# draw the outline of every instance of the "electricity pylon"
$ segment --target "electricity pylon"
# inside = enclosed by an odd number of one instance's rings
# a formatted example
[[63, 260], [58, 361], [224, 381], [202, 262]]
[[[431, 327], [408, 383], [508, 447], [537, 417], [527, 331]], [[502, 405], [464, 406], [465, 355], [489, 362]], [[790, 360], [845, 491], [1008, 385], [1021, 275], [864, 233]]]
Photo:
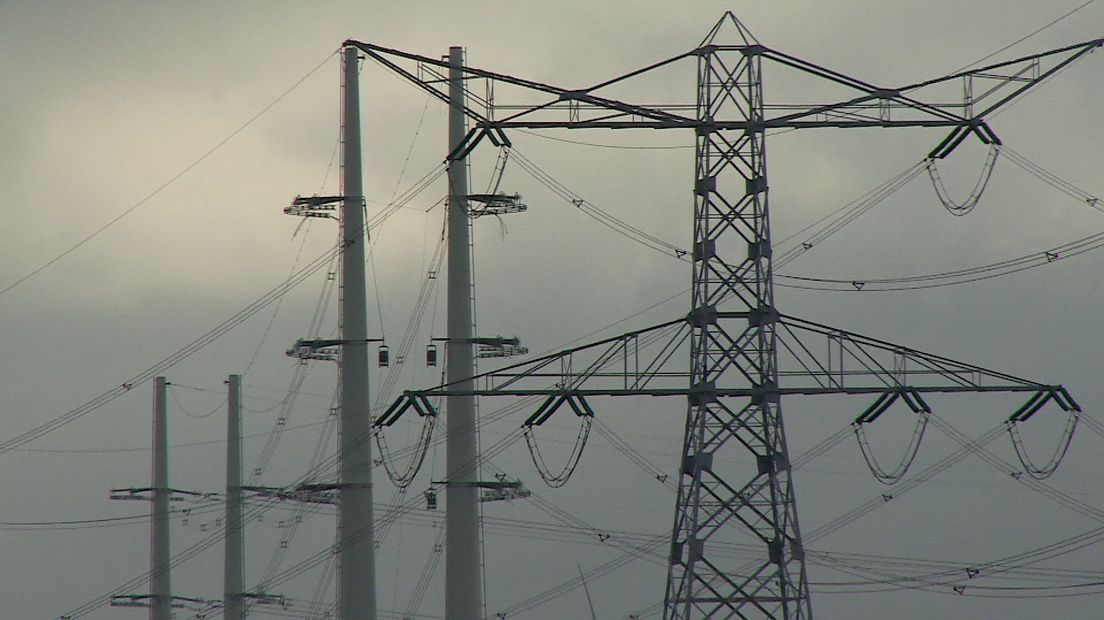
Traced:
[[338, 503], [338, 535], [335, 547], [338, 581], [336, 611], [338, 620], [373, 620], [377, 617], [374, 524], [372, 497], [372, 456], [370, 436], [368, 345], [381, 339], [367, 337], [365, 261], [367, 236], [365, 225], [360, 121], [359, 62], [357, 49], [343, 45], [341, 69], [341, 196], [297, 196], [283, 212], [296, 217], [338, 219], [341, 243], [339, 338], [330, 340], [298, 340], [287, 353], [304, 361], [309, 359], [338, 361], [340, 369], [340, 391], [338, 465], [337, 484], [302, 484], [292, 488], [249, 486], [242, 488], [259, 496], [327, 504]]
[[341, 292], [340, 335], [342, 342], [340, 361], [341, 405], [340, 411], [338, 537], [337, 550], [338, 560], [337, 617], [341, 620], [376, 619], [375, 560], [373, 524], [371, 444], [367, 439], [370, 430], [366, 301], [364, 203], [361, 155], [358, 67], [357, 51], [347, 46], [342, 52], [342, 198], [340, 219], [342, 243], [340, 288]]
[[[665, 618], [810, 618], [813, 613], [780, 404], [782, 395], [873, 394], [878, 398], [855, 422], [868, 425], [899, 400], [921, 417], [931, 412], [922, 394], [936, 392], [1030, 392], [1033, 397], [1008, 420], [1020, 424], [1050, 401], [1074, 414], [1080, 409], [1061, 386], [1040, 383], [783, 315], [774, 300], [766, 154], [768, 129], [946, 127], [952, 131], [928, 156], [942, 159], [971, 135], [992, 146], [1001, 142], [985, 120], [1024, 92], [1104, 43], [1099, 39], [897, 88], [883, 88], [763, 46], [728, 12], [697, 48], [585, 89], [569, 89], [464, 66], [467, 79], [486, 79], [489, 94], [495, 85], [550, 96], [535, 104], [497, 106], [489, 95], [482, 112], [466, 104], [465, 113], [473, 124], [463, 145], [450, 148], [449, 160], [463, 159], [484, 139], [509, 147], [508, 129], [688, 129], [696, 136], [691, 308], [685, 318], [433, 388], [406, 392], [384, 415], [430, 406], [427, 396], [547, 396], [527, 425], [538, 425], [566, 403], [578, 416], [593, 416], [587, 396], [679, 396], [687, 399], [686, 422], [665, 595]], [[602, 96], [595, 93], [679, 61], [693, 59], [698, 67], [696, 100], [679, 105], [640, 105]], [[779, 64], [849, 91], [848, 97], [832, 103], [765, 104], [763, 93], [764, 61]], [[420, 79], [420, 66], [446, 68], [446, 61], [361, 42], [345, 42], [447, 104], [449, 97], [439, 81]], [[760, 541], [763, 551], [758, 561], [737, 566], [713, 550], [738, 535]], [[671, 352], [689, 340], [689, 370], [671, 371]], [[921, 98], [961, 82], [961, 104]], [[659, 354], [640, 363], [641, 342], [656, 339], [666, 342]], [[757, 465], [749, 473], [726, 464], [749, 454]], [[559, 380], [549, 388], [549, 370], [559, 367]], [[780, 370], [781, 356], [795, 368]], [[496, 119], [496, 107], [510, 115]], [[448, 619], [461, 617], [446, 608]], [[606, 369], [617, 360], [621, 370]]]
[[111, 606], [116, 607], [147, 607], [150, 620], [170, 620], [174, 614], [173, 609], [190, 605], [202, 608], [210, 607], [212, 602], [201, 599], [173, 595], [171, 578], [172, 558], [170, 551], [170, 502], [174, 500], [196, 499], [209, 499], [210, 495], [196, 492], [174, 489], [169, 486], [167, 424], [167, 387], [169, 383], [163, 375], [155, 378], [153, 397], [152, 467], [151, 486], [145, 487], [113, 488], [109, 497], [114, 500], [151, 501], [150, 524], [150, 567], [149, 576], [150, 590], [148, 594], [116, 594], [111, 596]]
[[343, 46], [341, 69], [341, 196], [298, 196], [283, 210], [285, 214], [306, 218], [338, 219], [341, 243], [339, 338], [330, 340], [298, 340], [287, 353], [304, 361], [309, 359], [338, 361], [340, 369], [340, 407], [339, 411], [338, 480], [336, 484], [302, 484], [292, 488], [250, 486], [242, 488], [260, 496], [316, 503], [338, 503], [338, 534], [335, 546], [338, 579], [336, 613], [338, 620], [373, 620], [377, 617], [371, 444], [370, 433], [368, 345], [381, 339], [367, 337], [365, 258], [367, 232], [365, 227], [361, 136], [358, 52], [353, 46]]

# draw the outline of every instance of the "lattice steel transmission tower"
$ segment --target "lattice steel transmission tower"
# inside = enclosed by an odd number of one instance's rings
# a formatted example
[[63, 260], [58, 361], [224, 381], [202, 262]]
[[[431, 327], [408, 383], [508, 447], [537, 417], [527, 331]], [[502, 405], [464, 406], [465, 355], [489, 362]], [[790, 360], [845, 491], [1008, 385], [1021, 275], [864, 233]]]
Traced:
[[[1098, 39], [897, 88], [882, 88], [761, 45], [731, 13], [726, 13], [697, 48], [585, 89], [569, 89], [465, 66], [467, 79], [486, 79], [489, 94], [495, 85], [549, 98], [537, 102], [496, 107], [491, 96], [464, 109], [473, 126], [462, 146], [450, 146], [449, 161], [465, 158], [483, 139], [508, 148], [510, 129], [681, 129], [694, 131], [695, 148], [691, 311], [679, 319], [432, 388], [408, 391], [382, 416], [391, 419], [410, 408], [426, 407], [428, 396], [547, 396], [526, 426], [539, 425], [566, 403], [579, 417], [594, 415], [587, 398], [602, 396], [675, 396], [687, 399], [686, 424], [664, 602], [664, 618], [811, 618], [810, 594], [780, 403], [783, 395], [868, 394], [878, 398], [854, 423], [869, 424], [898, 401], [922, 418], [932, 413], [921, 393], [1024, 392], [1033, 395], [1008, 421], [1019, 424], [1050, 401], [1074, 415], [1080, 408], [1062, 387], [1029, 380], [781, 314], [774, 301], [766, 151], [766, 134], [771, 129], [943, 127], [952, 131], [928, 156], [942, 159], [971, 135], [997, 149], [1001, 141], [985, 121], [996, 110], [1104, 43]], [[685, 59], [697, 63], [697, 90], [694, 102], [669, 105], [632, 104], [595, 93]], [[847, 97], [831, 103], [764, 104], [763, 61], [776, 63], [849, 92]], [[446, 61], [361, 42], [345, 42], [447, 104], [450, 97], [439, 80], [421, 78], [422, 66], [445, 70]], [[759, 541], [763, 552], [755, 561], [742, 565], [723, 555], [721, 547], [739, 537]], [[688, 339], [690, 363], [679, 370], [670, 353]], [[641, 341], [667, 342], [653, 358], [641, 360]], [[755, 465], [750, 471], [730, 465], [750, 455]], [[948, 87], [963, 98], [946, 104]], [[559, 379], [549, 386], [550, 369], [559, 367]]]
[[[697, 51], [697, 107], [692, 278], [690, 387], [679, 488], [675, 512], [666, 599], [676, 603], [667, 608], [673, 616], [689, 616], [689, 608], [715, 598], [719, 604], [737, 594], [747, 596], [763, 608], [780, 610], [780, 618], [811, 617], [807, 576], [780, 404], [776, 334], [778, 314], [774, 299], [766, 157], [761, 48], [736, 21], [740, 41], [735, 45], [716, 44], [722, 21]], [[712, 561], [705, 551], [709, 541], [734, 518], [761, 540], [767, 549], [764, 560], [736, 579]], [[754, 457], [757, 469], [737, 482], [713, 468], [713, 461], [747, 451]], [[716, 386], [736, 383], [742, 379], [751, 384], [752, 396], [738, 399], [718, 398]], [[723, 131], [717, 122], [735, 122], [746, 126], [742, 131]], [[722, 313], [717, 308], [728, 298], [736, 306]]]

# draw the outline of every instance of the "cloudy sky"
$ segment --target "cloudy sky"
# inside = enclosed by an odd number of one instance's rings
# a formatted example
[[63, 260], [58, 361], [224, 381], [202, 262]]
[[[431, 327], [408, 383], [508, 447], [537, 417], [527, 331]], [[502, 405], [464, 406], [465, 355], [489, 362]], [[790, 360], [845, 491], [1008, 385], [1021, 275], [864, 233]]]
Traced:
[[[246, 307], [334, 243], [335, 223], [323, 219], [304, 225], [280, 212], [295, 194], [337, 193], [338, 45], [348, 37], [436, 57], [461, 44], [473, 65], [575, 89], [694, 48], [729, 7], [765, 45], [888, 87], [947, 74], [1006, 47], [1080, 7], [1078, 11], [994, 57], [1004, 59], [1104, 36], [1104, 3], [998, 1], [970, 2], [699, 2], [686, 9], [659, 2], [461, 3], [69, 3], [0, 1], [0, 183], [4, 198], [4, 259], [0, 264], [2, 442], [31, 431], [137, 376]], [[1101, 527], [1087, 506], [1104, 508], [1101, 436], [1082, 424], [1051, 486], [1079, 502], [1080, 512], [1058, 504], [976, 457], [965, 459], [905, 495], [809, 546], [859, 563], [858, 575], [810, 564], [814, 609], [823, 617], [1007, 617], [1087, 617], [1100, 603], [1099, 552], [1091, 545], [957, 594], [950, 586], [910, 589], [893, 582], [923, 559], [951, 572], [1048, 545]], [[0, 588], [5, 617], [57, 618], [141, 575], [148, 563], [146, 520], [91, 522], [143, 514], [146, 504], [108, 501], [109, 488], [149, 484], [149, 384], [0, 457]], [[687, 312], [688, 267], [602, 228], [511, 163], [500, 188], [524, 194], [528, 213], [475, 222], [477, 305], [480, 334], [516, 335], [534, 352], [667, 320]], [[905, 292], [778, 290], [781, 311], [1067, 387], [1101, 421], [1099, 287], [1104, 255], [1088, 252], [1044, 267], [972, 284]], [[1038, 253], [1104, 229], [1104, 214], [1044, 183], [1003, 157], [977, 209], [964, 219], [946, 213], [925, 174], [781, 271], [790, 275], [855, 280], [937, 273]], [[623, 542], [660, 534], [670, 525], [674, 494], [595, 433], [572, 480], [560, 490], [544, 487], [522, 441], [509, 445], [486, 466], [523, 479], [542, 500], [486, 506], [487, 613], [518, 609], [545, 590], [619, 558], [593, 531], [617, 532]], [[223, 379], [245, 372], [246, 470], [259, 458], [297, 368], [282, 352], [308, 330], [325, 286], [324, 270], [208, 347], [169, 369], [172, 485], [209, 492], [222, 487]], [[689, 245], [693, 162], [690, 134], [597, 132], [512, 135], [518, 152], [593, 204], [675, 245]], [[768, 141], [775, 240], [785, 239], [922, 159], [944, 136], [942, 130], [820, 130], [779, 134]], [[1089, 193], [1102, 194], [1104, 67], [1099, 53], [1087, 57], [992, 120], [991, 126], [1015, 152]], [[366, 195], [370, 217], [437, 165], [445, 155], [445, 107], [369, 62], [361, 75]], [[374, 231], [369, 324], [397, 348], [440, 233], [444, 182], [438, 181]], [[883, 494], [851, 437], [794, 473], [803, 528], [808, 532]], [[325, 423], [337, 371], [325, 362], [310, 369], [262, 483], [276, 486], [303, 475]], [[383, 610], [408, 611], [442, 514], [417, 509], [398, 522], [381, 542], [379, 598]], [[638, 454], [674, 474], [684, 409], [672, 403], [600, 402], [599, 417]], [[621, 618], [662, 600], [662, 551], [592, 579], [591, 592], [601, 618]], [[865, 401], [796, 399], [785, 405], [791, 451], [798, 455], [848, 425]], [[934, 400], [939, 418], [968, 436], [980, 436], [1001, 423], [1018, 401], [996, 397]], [[259, 582], [296, 515], [285, 506], [268, 512], [248, 529], [248, 583]], [[211, 599], [222, 596], [218, 546], [182, 564], [173, 576], [177, 595]], [[419, 364], [424, 345], [443, 332], [444, 299], [430, 302], [399, 385], [427, 385], [436, 372]], [[642, 102], [693, 102], [692, 63], [632, 86]], [[283, 569], [325, 548], [332, 536], [332, 513], [305, 515], [288, 547]], [[985, 148], [969, 143], [940, 167], [953, 195], [966, 196], [982, 168]], [[409, 501], [442, 475], [444, 454], [436, 449], [404, 497], [378, 472], [377, 502]], [[318, 566], [271, 589], [293, 599], [292, 618], [305, 615], [325, 574]], [[173, 520], [173, 548], [180, 551], [216, 530], [215, 513], [200, 511]], [[575, 591], [508, 617], [557, 618], [585, 614], [584, 594]], [[902, 452], [911, 428], [903, 419], [872, 430], [874, 449], [888, 462]], [[1061, 415], [1050, 411], [1025, 436], [1033, 456], [1044, 461], [1061, 431]], [[815, 100], [818, 86], [781, 71], [766, 92], [783, 100]], [[936, 463], [959, 445], [933, 428], [920, 449], [914, 472]], [[549, 461], [564, 457], [576, 429], [564, 416], [547, 433]], [[472, 160], [473, 190], [488, 185], [497, 154], [487, 145]], [[444, 583], [438, 566], [417, 613], [440, 616]], [[522, 412], [485, 425], [481, 442], [492, 446], [520, 425]], [[532, 522], [555, 523], [549, 504], [588, 524], [537, 530]], [[145, 612], [100, 606], [88, 618], [138, 617]], [[392, 432], [392, 447], [412, 443], [418, 428], [399, 424]], [[988, 446], [1005, 461], [1017, 462], [1007, 435]], [[319, 333], [328, 337], [336, 323], [331, 302]]]

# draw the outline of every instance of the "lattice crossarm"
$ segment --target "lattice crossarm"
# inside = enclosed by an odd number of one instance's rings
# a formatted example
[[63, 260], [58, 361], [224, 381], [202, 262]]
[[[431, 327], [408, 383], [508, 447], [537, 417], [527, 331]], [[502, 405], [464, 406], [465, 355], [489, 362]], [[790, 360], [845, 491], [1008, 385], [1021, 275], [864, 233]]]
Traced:
[[[685, 52], [585, 89], [571, 89], [468, 66], [462, 68], [465, 79], [482, 78], [498, 84], [505, 84], [543, 95], [551, 95], [552, 99], [541, 103], [516, 106], [493, 106], [506, 109], [519, 108], [506, 122], [495, 122], [465, 106], [465, 113], [476, 127], [486, 128], [516, 125], [510, 121], [547, 109], [563, 109], [578, 110], [578, 104], [583, 104], [590, 110], [617, 113], [633, 119], [624, 122], [635, 124], [640, 119], [676, 127], [692, 125], [692, 119], [656, 105], [636, 104], [598, 96], [593, 91], [628, 78], [662, 67], [690, 56], [693, 52]], [[447, 61], [364, 42], [349, 40], [344, 45], [357, 47], [369, 57], [430, 94], [447, 103], [448, 97], [444, 89], [434, 85], [443, 81], [436, 79], [423, 79], [415, 72], [401, 66], [397, 60], [411, 61], [421, 65], [443, 69], [448, 67]], [[573, 124], [580, 126], [589, 119], [577, 119]], [[494, 103], [486, 102], [489, 108]]]
[[1034, 391], [1048, 388], [1047, 384], [961, 361], [797, 318], [783, 315], [779, 320], [778, 338], [780, 350], [785, 352], [780, 362], [783, 393], [829, 394], [895, 390], [908, 388], [921, 393], [965, 391]]
[[950, 75], [900, 87], [901, 93], [913, 92], [939, 84], [964, 80], [983, 80], [988, 87], [978, 96], [972, 96], [972, 89], [967, 90], [971, 97], [961, 105], [966, 108], [1009, 87], [1012, 91], [990, 104], [983, 111], [970, 114], [970, 118], [985, 118], [1043, 81], [1104, 44], [1104, 38], [1097, 38], [1079, 43], [955, 73]]
[[[760, 46], [762, 58], [819, 79], [856, 91], [856, 96], [829, 103], [813, 104], [774, 104], [769, 108], [776, 113], [764, 119], [765, 126], [771, 128], [862, 127], [896, 127], [917, 126], [954, 128], [953, 134], [932, 152], [934, 157], [944, 157], [971, 132], [984, 142], [1001, 144], [995, 133], [985, 124], [984, 119], [1104, 43], [1104, 38], [1088, 41], [895, 88], [880, 87], [788, 54]], [[953, 102], [932, 98], [937, 87], [963, 83], [962, 100]]]
[[688, 318], [681, 318], [656, 325], [481, 373], [468, 379], [405, 392], [376, 418], [375, 425], [390, 425], [409, 409], [414, 407], [420, 415], [435, 414], [427, 397], [457, 395], [502, 396], [544, 396], [567, 392], [577, 392], [583, 395], [633, 395], [654, 396], [685, 395], [689, 372], [677, 368], [675, 352], [682, 350], [691, 331]]

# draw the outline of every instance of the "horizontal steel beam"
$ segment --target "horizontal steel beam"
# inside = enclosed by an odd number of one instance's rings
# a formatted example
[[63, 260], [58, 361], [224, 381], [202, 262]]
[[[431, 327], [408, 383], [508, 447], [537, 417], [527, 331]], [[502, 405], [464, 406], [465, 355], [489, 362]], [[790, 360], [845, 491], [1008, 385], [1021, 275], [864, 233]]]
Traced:
[[[511, 396], [516, 397], [549, 396], [565, 394], [586, 397], [608, 396], [612, 397], [635, 396], [657, 397], [686, 396], [703, 392], [687, 388], [629, 389], [600, 388], [564, 390], [555, 388], [543, 389], [484, 389], [458, 390], [443, 388], [406, 391], [404, 395], [420, 397], [461, 395], [484, 396]], [[812, 387], [780, 388], [770, 392], [790, 396], [855, 395], [880, 394], [902, 389], [923, 393], [1008, 393], [1035, 392], [1041, 390], [1061, 390], [1062, 386], [1033, 384], [1029, 385], [987, 386], [920, 386], [904, 385], [897, 387], [876, 386], [844, 387]], [[764, 391], [752, 388], [727, 388], [712, 390], [708, 393], [721, 397], [748, 397], [760, 394]]]

